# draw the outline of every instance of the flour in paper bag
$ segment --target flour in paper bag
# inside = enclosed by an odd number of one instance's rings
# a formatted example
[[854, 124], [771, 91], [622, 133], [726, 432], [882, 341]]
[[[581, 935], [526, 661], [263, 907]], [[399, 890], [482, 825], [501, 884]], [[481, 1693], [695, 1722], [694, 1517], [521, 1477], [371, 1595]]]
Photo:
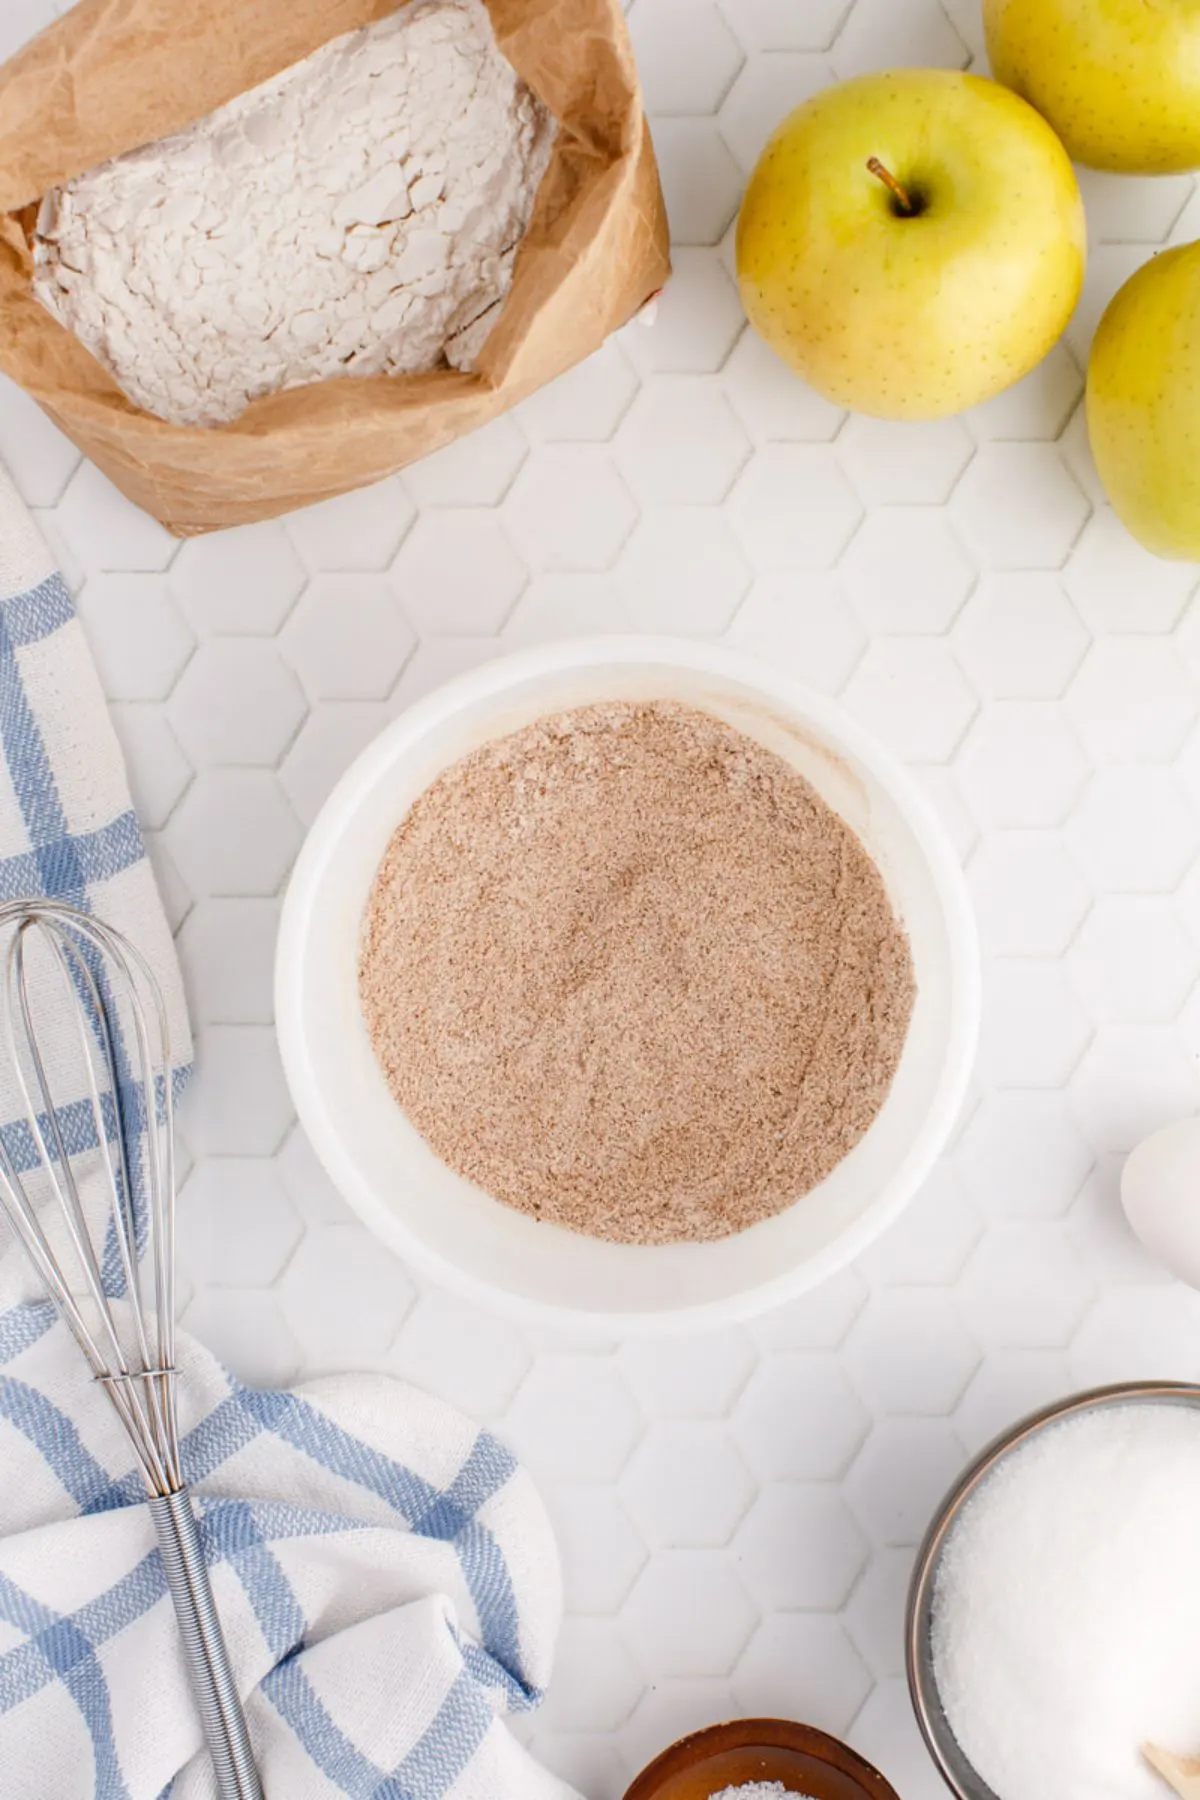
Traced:
[[210, 426], [233, 418], [260, 395], [342, 375], [374, 375], [471, 367], [500, 311], [551, 150], [554, 122], [499, 50], [483, 0], [416, 0], [395, 14], [330, 42], [308, 58], [172, 137], [128, 153], [51, 191], [41, 204], [35, 240], [35, 295], [88, 348], [136, 404], [170, 422]]

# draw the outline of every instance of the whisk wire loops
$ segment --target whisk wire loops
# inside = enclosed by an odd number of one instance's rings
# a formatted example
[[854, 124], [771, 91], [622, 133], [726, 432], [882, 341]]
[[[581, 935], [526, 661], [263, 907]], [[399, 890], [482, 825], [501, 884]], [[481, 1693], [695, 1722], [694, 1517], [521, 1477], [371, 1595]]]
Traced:
[[[169, 1028], [162, 996], [141, 953], [102, 920], [55, 902], [24, 902], [0, 907], [0, 931], [11, 926], [0, 993], [0, 1035], [23, 1108], [34, 1167], [23, 1170], [0, 1133], [0, 1202], [133, 1442], [149, 1494], [168, 1494], [181, 1487], [174, 1391], [174, 1170]], [[44, 1210], [34, 1188], [45, 1187]]]
[[263, 1800], [250, 1739], [209, 1582], [199, 1529], [181, 1467], [175, 1394], [174, 1267], [175, 1179], [171, 1043], [165, 1001], [146, 959], [123, 935], [92, 915], [58, 901], [34, 900], [0, 904], [0, 935], [10, 932], [0, 989], [0, 1046], [25, 1119], [0, 1132], [0, 1206], [125, 1429], [145, 1483], [166, 1579], [221, 1800]]

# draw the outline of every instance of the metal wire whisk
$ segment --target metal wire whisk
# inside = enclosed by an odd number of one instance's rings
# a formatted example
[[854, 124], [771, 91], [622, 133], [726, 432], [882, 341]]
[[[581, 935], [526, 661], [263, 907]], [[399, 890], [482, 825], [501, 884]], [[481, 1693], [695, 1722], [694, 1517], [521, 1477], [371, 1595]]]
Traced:
[[129, 1436], [142, 1476], [221, 1800], [262, 1800], [262, 1791], [198, 1536], [196, 1516], [180, 1465], [176, 1404], [174, 1297], [175, 1170], [169, 1025], [163, 995], [144, 957], [120, 932], [62, 902], [31, 900], [0, 905], [0, 932], [12, 928], [0, 996], [0, 1053], [20, 1094], [28, 1134], [0, 1134], [0, 1205]]

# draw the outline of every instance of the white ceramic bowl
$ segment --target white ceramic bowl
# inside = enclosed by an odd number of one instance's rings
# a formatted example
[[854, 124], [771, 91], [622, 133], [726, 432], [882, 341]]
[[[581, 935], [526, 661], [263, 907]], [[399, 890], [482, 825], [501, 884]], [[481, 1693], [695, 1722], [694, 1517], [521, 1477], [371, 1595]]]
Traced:
[[[301, 852], [284, 905], [277, 961], [277, 1019], [284, 1064], [300, 1120], [334, 1182], [367, 1225], [401, 1256], [437, 1280], [545, 1323], [593, 1325], [611, 1334], [704, 1327], [755, 1314], [812, 1286], [855, 1257], [898, 1213], [925, 1176], [953, 1126], [969, 1072], [978, 1029], [979, 977], [974, 922], [957, 860], [926, 800], [892, 759], [835, 705], [742, 653], [699, 641], [615, 637], [561, 642], [515, 654], [457, 678], [414, 705], [362, 753], [325, 804]], [[358, 1003], [356, 965], [360, 921], [384, 847], [411, 803], [442, 770], [476, 746], [551, 711], [606, 698], [675, 698], [710, 711], [790, 760], [855, 831], [874, 859], [911, 940], [918, 989], [910, 1030], [891, 1093], [865, 1137], [825, 1180], [785, 1212], [731, 1238], [704, 1244], [644, 1247], [609, 1244], [537, 1222], [499, 1203], [440, 1163], [392, 1098], [372, 1054]]]

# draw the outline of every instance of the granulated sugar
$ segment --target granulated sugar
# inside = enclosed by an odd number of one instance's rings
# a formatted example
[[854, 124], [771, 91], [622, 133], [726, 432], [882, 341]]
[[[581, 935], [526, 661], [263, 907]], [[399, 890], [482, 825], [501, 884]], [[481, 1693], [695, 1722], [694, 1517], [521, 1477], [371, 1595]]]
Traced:
[[208, 425], [232, 419], [260, 395], [331, 377], [470, 368], [499, 312], [551, 150], [554, 122], [499, 50], [483, 0], [418, 0], [370, 25], [334, 39], [303, 61], [173, 136], [116, 159], [48, 193], [39, 212], [33, 293], [96, 357], [137, 404], [171, 422]]
[[361, 1001], [373, 1045], [395, 1098], [443, 1161], [499, 1199], [540, 1219], [615, 1241], [650, 1243], [721, 1238], [780, 1211], [822, 1179], [862, 1136], [884, 1100], [900, 1057], [914, 998], [910, 952], [874, 865], [852, 832], [785, 761], [712, 716], [670, 702], [596, 704], [540, 721], [461, 760], [423, 793], [395, 833], [377, 877], [364, 922], [360, 966]]
[[1166, 1788], [1138, 1754], [1143, 1739], [1189, 1755], [1200, 1749], [1200, 1417], [1192, 1407], [1144, 1403], [1088, 1411], [1045, 1430], [1009, 1456], [967, 1504], [943, 1551], [934, 1597], [933, 1644], [936, 1686], [952, 1730], [969, 1761], [1001, 1800], [1161, 1800]]

